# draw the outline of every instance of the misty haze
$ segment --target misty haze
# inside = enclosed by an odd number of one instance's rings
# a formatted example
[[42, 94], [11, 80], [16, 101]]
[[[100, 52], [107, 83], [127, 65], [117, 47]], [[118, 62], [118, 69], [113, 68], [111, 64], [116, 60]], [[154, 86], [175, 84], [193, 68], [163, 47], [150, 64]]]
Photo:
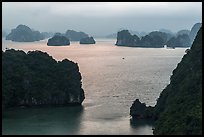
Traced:
[[202, 18], [202, 4], [198, 2], [187, 2], [183, 3], [175, 2], [177, 3], [169, 2], [170, 3], [164, 2], [132, 2], [117, 2], [119, 3], [111, 2], [75, 2], [60, 3], [52, 2], [48, 3], [44, 2], [36, 3], [38, 2], [34, 2], [23, 3], [25, 2], [16, 3], [14, 2], [10, 3], [2, 2], [2, 28], [8, 31], [20, 24], [27, 25], [33, 29], [38, 30], [42, 32], [59, 32], [64, 33], [68, 29], [72, 29], [78, 31], [82, 31], [86, 32], [91, 35], [98, 36], [105, 36], [116, 32], [121, 29], [128, 29], [133, 31], [144, 32], [149, 32], [162, 29], [167, 29], [173, 32], [176, 32], [183, 29], [190, 29], [196, 22], [201, 22]]
[[122, 135], [191, 135], [202, 134], [202, 9], [202, 2], [2, 2], [2, 115], [2, 135], [9, 135]]

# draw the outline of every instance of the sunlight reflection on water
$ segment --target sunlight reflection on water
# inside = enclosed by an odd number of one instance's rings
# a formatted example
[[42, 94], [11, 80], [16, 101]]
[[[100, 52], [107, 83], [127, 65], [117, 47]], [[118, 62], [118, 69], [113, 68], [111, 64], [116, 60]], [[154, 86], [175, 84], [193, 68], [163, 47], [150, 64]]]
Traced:
[[[135, 99], [138, 98], [143, 102], [144, 102], [148, 105], [155, 105], [157, 99], [160, 93], [168, 83], [173, 70], [181, 59], [185, 52], [185, 48], [168, 49], [160, 48], [156, 49], [152, 48], [142, 48], [120, 47], [115, 46], [115, 40], [98, 39], [94, 45], [81, 45], [77, 42], [71, 42], [71, 46], [53, 47], [46, 46], [46, 40], [28, 43], [20, 43], [3, 40], [2, 50], [9, 48], [21, 49], [25, 51], [34, 50], [41, 50], [47, 52], [56, 59], [59, 60], [66, 58], [78, 63], [82, 77], [82, 85], [85, 92], [85, 99], [83, 103], [83, 111], [79, 111], [80, 115], [77, 116], [75, 110], [66, 108], [66, 111], [62, 109], [57, 114], [55, 113], [50, 116], [44, 111], [39, 111], [35, 118], [31, 117], [29, 121], [21, 117], [17, 119], [13, 118], [16, 113], [12, 113], [10, 118], [3, 118], [3, 133], [6, 134], [63, 134], [137, 134], [135, 135], [144, 134], [152, 135], [152, 126], [143, 124], [139, 126], [131, 126], [130, 123], [129, 109]], [[37, 112], [30, 111], [24, 112], [19, 110], [18, 115], [23, 114], [29, 116]], [[43, 114], [44, 119], [40, 120]], [[36, 119], [39, 119], [36, 124]]]

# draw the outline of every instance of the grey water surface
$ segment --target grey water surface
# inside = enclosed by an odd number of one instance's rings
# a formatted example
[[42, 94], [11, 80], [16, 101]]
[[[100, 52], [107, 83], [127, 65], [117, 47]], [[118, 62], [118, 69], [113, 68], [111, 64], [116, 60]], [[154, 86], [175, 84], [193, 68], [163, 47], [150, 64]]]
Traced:
[[154, 106], [158, 97], [161, 92], [169, 82], [173, 70], [178, 64], [185, 53], [186, 48], [167, 49], [163, 48], [143, 48], [119, 47], [114, 45], [116, 41], [115, 39], [96, 39], [96, 44], [92, 45], [80, 45], [79, 42], [71, 42], [71, 46], [60, 46], [62, 47], [46, 46], [47, 40], [45, 40], [34, 42], [27, 42], [23, 43], [17, 42], [13, 42], [2, 39], [2, 50], [9, 48], [21, 49], [25, 51], [34, 50], [38, 50], [45, 51], [57, 60], [68, 59], [78, 63], [82, 78], [82, 86], [85, 92], [85, 99], [81, 106], [47, 107], [25, 108], [13, 108], [3, 112], [2, 123], [2, 134], [17, 134], [21, 135], [28, 134], [41, 134], [46, 135], [63, 134], [78, 134], [82, 135], [91, 134], [99, 134], [106, 135], [110, 134], [137, 135], [151, 135], [153, 134], [151, 122], [139, 121], [132, 125], [130, 121], [131, 118], [129, 114], [130, 108], [134, 100], [137, 98], [148, 105]]

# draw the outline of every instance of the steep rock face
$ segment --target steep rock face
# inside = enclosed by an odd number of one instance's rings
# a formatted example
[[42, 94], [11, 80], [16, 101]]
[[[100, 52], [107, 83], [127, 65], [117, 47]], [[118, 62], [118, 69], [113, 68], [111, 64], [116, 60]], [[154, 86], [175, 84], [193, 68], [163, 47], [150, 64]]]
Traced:
[[[159, 98], [155, 107], [155, 113], [160, 118], [156, 122], [155, 127], [154, 134], [202, 134], [202, 27], [198, 33], [191, 48], [183, 58], [181, 62], [177, 66], [177, 68], [173, 71], [173, 75], [171, 77], [171, 81], [169, 85], [163, 90]], [[162, 125], [166, 125], [163, 128]]]
[[55, 60], [45, 52], [37, 51], [29, 51], [26, 55], [26, 53], [22, 51], [18, 51], [11, 49], [13, 50], [6, 50], [4, 53], [2, 50], [2, 104], [3, 108], [13, 107], [18, 106], [53, 105], [63, 105], [76, 104], [80, 105], [83, 101], [85, 97], [83, 89], [82, 90], [81, 76], [78, 65], [75, 63], [66, 59], [59, 61]]
[[186, 34], [181, 34], [183, 35], [179, 35], [176, 37], [171, 38], [168, 42], [167, 40], [166, 46], [167, 44], [167, 47], [190, 47], [191, 46], [191, 42], [189, 36]]
[[196, 23], [192, 28], [189, 35], [191, 42], [192, 44], [194, 40], [197, 34], [197, 33], [202, 25], [202, 23]]
[[[142, 110], [140, 113], [141, 107], [141, 101], [139, 106], [133, 103], [130, 112], [131, 116], [134, 117], [139, 113], [140, 117], [146, 118], [150, 118], [156, 119], [153, 133], [157, 135], [157, 134], [162, 135], [168, 134], [169, 135], [173, 134], [174, 135], [178, 134], [181, 135], [189, 135], [202, 134], [202, 26], [196, 36], [196, 37], [190, 50], [184, 56], [181, 61], [174, 70], [172, 75], [170, 79], [170, 83], [161, 93], [159, 98], [158, 98], [156, 106], [150, 109], [146, 107], [142, 106]], [[137, 100], [137, 104], [139, 103]], [[148, 113], [141, 113], [146, 112]]]
[[87, 36], [89, 35], [83, 32], [79, 32], [72, 30], [67, 30], [65, 34], [66, 37], [71, 41], [79, 41], [83, 38], [89, 37]]
[[141, 39], [136, 35], [131, 35], [131, 33], [127, 30], [123, 30], [117, 33], [117, 40], [116, 44], [117, 46], [121, 46], [138, 47], [145, 47], [156, 48], [160, 48], [164, 47], [165, 44], [168, 38], [167, 34], [163, 32], [155, 31], [152, 32], [146, 35], [141, 37]]
[[24, 25], [19, 25], [15, 28], [17, 29], [12, 29], [11, 32], [12, 33], [10, 33], [6, 36], [6, 40], [10, 40], [18, 42], [32, 42], [42, 40], [44, 39], [44, 37], [39, 31], [35, 31], [31, 30], [28, 26]]
[[153, 108], [154, 107], [149, 106], [148, 108], [145, 103], [142, 103], [138, 100], [140, 99], [136, 99], [133, 103], [130, 109], [130, 115], [131, 115], [133, 119], [141, 119], [152, 118], [153, 116], [153, 114], [151, 112]]
[[139, 41], [140, 40], [138, 36], [136, 35], [131, 35], [129, 31], [127, 30], [121, 30], [123, 31], [119, 31], [117, 34], [117, 40], [116, 45], [119, 46], [136, 46], [136, 45]]
[[140, 46], [141, 45], [143, 47], [147, 47], [160, 48], [164, 47], [165, 44], [167, 40], [167, 34], [163, 32], [155, 31], [152, 32], [145, 36], [141, 38]]
[[96, 43], [93, 37], [85, 37], [87, 38], [83, 38], [80, 40], [80, 44], [95, 44]]
[[48, 41], [47, 45], [50, 46], [63, 46], [70, 45], [70, 43], [69, 39], [64, 36], [58, 35], [53, 36], [52, 38], [48, 39]]
[[167, 41], [173, 37], [175, 36], [175, 34], [169, 30], [165, 29], [160, 29], [159, 32], [162, 32], [166, 34], [167, 36]]
[[190, 34], [190, 30], [181, 30], [177, 32], [176, 35], [178, 36], [179, 35], [183, 35], [184, 34], [189, 35]]

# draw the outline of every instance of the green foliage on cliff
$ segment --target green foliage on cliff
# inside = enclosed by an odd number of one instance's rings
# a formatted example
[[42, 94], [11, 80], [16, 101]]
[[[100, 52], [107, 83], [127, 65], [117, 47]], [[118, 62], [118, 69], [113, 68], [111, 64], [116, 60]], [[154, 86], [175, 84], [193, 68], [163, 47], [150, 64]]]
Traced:
[[156, 105], [154, 109], [154, 113], [156, 114], [158, 118], [155, 123], [155, 127], [154, 134], [181, 134], [179, 135], [186, 134], [184, 135], [193, 134], [202, 134], [202, 27], [198, 33], [196, 38], [191, 48], [186, 55], [182, 58], [182, 61], [178, 64], [171, 77], [171, 81], [169, 85], [162, 91]]
[[196, 38], [190, 50], [184, 56], [181, 61], [174, 70], [172, 75], [170, 79], [170, 84], [162, 91], [155, 107], [148, 107], [143, 103], [142, 103], [137, 99], [135, 100], [130, 109], [130, 114], [133, 119], [148, 119], [150, 118], [155, 120], [154, 129], [153, 133], [156, 135], [193, 135], [202, 134], [202, 27], [198, 33]]
[[55, 60], [45, 52], [37, 51], [30, 51], [26, 54], [25, 52], [18, 50], [11, 49], [4, 52], [2, 50], [2, 104], [3, 108], [12, 107], [22, 105], [27, 106], [38, 105], [57, 104], [55, 105], [62, 104], [68, 104], [72, 103], [81, 104], [84, 99], [84, 92], [81, 86], [81, 75], [77, 64], [73, 62], [66, 59], [58, 62]]

